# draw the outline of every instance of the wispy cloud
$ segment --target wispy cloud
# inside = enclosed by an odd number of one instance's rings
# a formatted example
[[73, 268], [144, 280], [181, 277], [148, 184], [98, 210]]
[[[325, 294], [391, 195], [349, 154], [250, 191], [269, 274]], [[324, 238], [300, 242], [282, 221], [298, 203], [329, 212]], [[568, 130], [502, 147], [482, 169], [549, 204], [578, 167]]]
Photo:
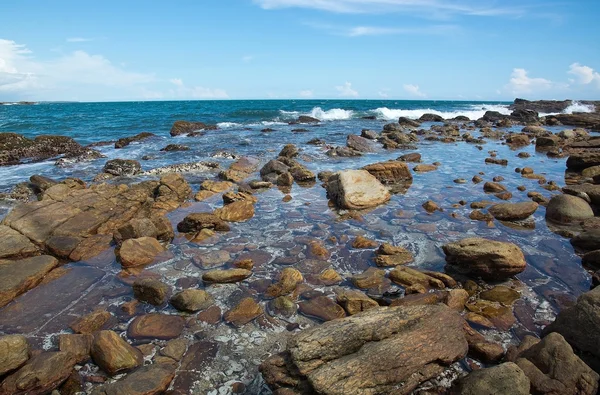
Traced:
[[460, 1], [452, 0], [254, 0], [254, 2], [264, 9], [300, 8], [313, 9], [336, 13], [360, 14], [365, 13], [373, 14], [386, 13], [405, 13], [429, 15], [456, 14], [478, 16], [519, 16], [525, 14], [526, 6], [510, 7], [497, 7], [495, 2], [487, 0], [464, 0]]
[[530, 77], [528, 71], [522, 68], [514, 68], [511, 74], [511, 77], [508, 84], [505, 86], [505, 90], [514, 95], [537, 93], [551, 89], [555, 84], [551, 81], [547, 79], [539, 77]]
[[389, 27], [365, 26], [358, 26], [343, 31], [342, 34], [351, 37], [370, 36], [393, 35], [426, 34], [446, 34], [452, 31], [456, 31], [460, 28], [455, 25], [431, 25], [433, 26], [411, 27], [405, 27], [401, 28]]
[[352, 84], [349, 82], [345, 82], [344, 84], [340, 86], [336, 86], [335, 89], [337, 90], [340, 97], [345, 97], [350, 98], [359, 96], [358, 92], [352, 88]]
[[404, 86], [403, 84], [403, 89], [413, 97], [424, 98], [428, 96], [425, 93], [421, 91], [419, 85], [411, 84], [405, 84]]
[[222, 89], [213, 89], [200, 86], [188, 86], [179, 78], [173, 78], [168, 81], [177, 88], [169, 90], [169, 96], [173, 98], [182, 99], [227, 99], [229, 97], [226, 91]]
[[247, 63], [248, 63], [254, 60], [256, 58], [252, 55], [246, 55], [242, 57], [242, 62]]
[[67, 38], [66, 41], [70, 43], [74, 43], [89, 42], [94, 40], [92, 38], [74, 37], [70, 37], [72, 38]]
[[583, 85], [593, 85], [598, 88], [600, 88], [600, 74], [592, 68], [588, 66], [582, 65], [578, 63], [571, 64], [569, 69], [568, 74], [572, 75], [576, 78], [571, 82], [576, 83]]

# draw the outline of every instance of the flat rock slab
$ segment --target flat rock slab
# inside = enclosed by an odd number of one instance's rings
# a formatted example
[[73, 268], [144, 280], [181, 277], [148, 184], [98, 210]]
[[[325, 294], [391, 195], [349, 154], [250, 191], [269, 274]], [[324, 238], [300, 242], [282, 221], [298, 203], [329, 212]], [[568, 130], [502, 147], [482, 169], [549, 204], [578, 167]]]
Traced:
[[146, 315], [138, 316], [132, 321], [128, 328], [127, 334], [131, 339], [140, 340], [154, 339], [167, 340], [179, 337], [183, 329], [185, 322], [184, 318], [176, 315], [156, 314], [148, 314]]
[[39, 329], [74, 302], [83, 296], [86, 290], [99, 281], [104, 275], [103, 271], [95, 268], [85, 267], [72, 267], [67, 270], [65, 274], [58, 278], [43, 284], [16, 298], [12, 304], [0, 310], [0, 331], [7, 333], [31, 333]]
[[22, 258], [34, 255], [39, 250], [27, 237], [7, 226], [0, 225], [0, 259], [11, 258]]
[[124, 394], [131, 395], [139, 395], [160, 394], [167, 390], [175, 375], [175, 364], [154, 364], [152, 365], [144, 366], [132, 373], [127, 375], [122, 379], [116, 382], [104, 385], [91, 393], [94, 395], [120, 395]]
[[539, 205], [535, 202], [531, 201], [530, 202], [510, 203], [502, 203], [491, 206], [488, 211], [495, 218], [502, 221], [512, 221], [523, 220], [527, 218], [533, 214], [537, 209]]
[[14, 261], [0, 260], [0, 307], [5, 306], [16, 297], [35, 287], [43, 278], [43, 277], [58, 265], [58, 259], [46, 255]]
[[191, 345], [183, 358], [176, 377], [173, 382], [172, 386], [175, 393], [190, 393], [190, 390], [194, 388], [194, 383], [201, 378], [207, 368], [216, 357], [219, 350], [218, 343], [210, 341], [200, 341]]

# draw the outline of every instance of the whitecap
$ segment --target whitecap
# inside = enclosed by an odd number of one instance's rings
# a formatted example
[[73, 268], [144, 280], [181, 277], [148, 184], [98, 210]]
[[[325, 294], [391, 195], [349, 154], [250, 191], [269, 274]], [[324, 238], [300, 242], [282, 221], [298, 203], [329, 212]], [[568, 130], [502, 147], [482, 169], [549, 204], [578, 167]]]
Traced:
[[370, 111], [370, 112], [375, 114], [378, 118], [388, 120], [394, 120], [403, 117], [413, 119], [417, 119], [426, 114], [435, 114], [447, 119], [451, 119], [460, 116], [465, 116], [472, 120], [481, 118], [488, 111], [495, 111], [508, 116], [511, 112], [507, 105], [491, 104], [483, 104], [481, 105], [470, 105], [464, 109], [449, 111], [440, 111], [429, 108], [417, 109], [407, 110], [409, 109], [392, 109], [385, 107], [378, 108]]
[[315, 118], [322, 120], [344, 120], [351, 119], [354, 113], [350, 110], [346, 110], [338, 108], [331, 109], [326, 111], [319, 107], [314, 107], [308, 115]]
[[233, 122], [220, 122], [222, 123], [217, 123], [217, 126], [222, 129], [237, 127], [241, 126], [241, 124]]
[[[569, 105], [566, 109], [561, 112], [562, 114], [585, 113], [590, 113], [596, 111], [595, 106], [590, 104], [584, 104], [577, 101], [573, 101], [571, 105]], [[540, 116], [546, 116], [559, 114], [561, 113], [554, 112], [552, 113], [539, 113]]]

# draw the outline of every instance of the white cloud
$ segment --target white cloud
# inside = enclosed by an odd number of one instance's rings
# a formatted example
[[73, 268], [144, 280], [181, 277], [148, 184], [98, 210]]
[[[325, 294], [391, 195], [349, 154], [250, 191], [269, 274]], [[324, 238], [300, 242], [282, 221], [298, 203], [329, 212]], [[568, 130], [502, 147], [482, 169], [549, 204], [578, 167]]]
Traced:
[[541, 91], [545, 91], [553, 87], [554, 83], [551, 81], [543, 78], [529, 77], [528, 73], [525, 69], [519, 68], [514, 68], [509, 81], [508, 85], [505, 86], [505, 90], [509, 91], [511, 94], [516, 95], [530, 93], [536, 93]]
[[574, 75], [577, 83], [584, 85], [595, 84], [600, 89], [600, 73], [596, 72], [592, 67], [581, 65], [578, 63], [571, 64], [569, 69], [568, 74]]
[[336, 86], [335, 89], [337, 90], [340, 97], [357, 97], [360, 95], [359, 94], [356, 90], [352, 89], [352, 84], [349, 82], [345, 82], [344, 84], [340, 86]]
[[171, 97], [179, 99], [225, 99], [229, 98], [229, 97], [226, 91], [222, 89], [215, 89], [207, 88], [200, 86], [191, 86], [189, 87], [185, 85], [182, 79], [174, 78], [169, 80], [176, 88], [169, 91]]
[[459, 30], [458, 26], [452, 25], [435, 25], [431, 26], [409, 27], [397, 28], [370, 26], [359, 26], [348, 29], [339, 29], [340, 34], [345, 35], [350, 37], [371, 36], [411, 34], [429, 34], [433, 35], [440, 34], [446, 34], [452, 31]]
[[67, 42], [72, 43], [89, 42], [94, 40], [91, 38], [73, 37], [65, 39]]
[[254, 0], [254, 2], [264, 9], [301, 8], [313, 9], [337, 13], [369, 13], [373, 14], [394, 12], [399, 13], [416, 13], [428, 16], [436, 16], [452, 14], [457, 14], [479, 16], [500, 16], [504, 15], [519, 16], [525, 14], [525, 7], [496, 7], [497, 2], [486, 0], [464, 0], [460, 1], [454, 0]]
[[254, 61], [254, 56], [250, 55], [247, 55], [242, 57], [242, 61], [245, 63], [248, 63], [252, 61], [253, 59]]
[[389, 93], [387, 93], [391, 90], [387, 88], [383, 88], [385, 89], [381, 89], [378, 93], [378, 96], [382, 98], [387, 98], [389, 97]]
[[303, 90], [299, 92], [299, 96], [302, 98], [310, 98], [314, 96], [313, 91], [311, 90]]
[[424, 98], [428, 95], [421, 91], [419, 86], [418, 85], [410, 84], [405, 84], [404, 86], [403, 84], [403, 89], [408, 93], [415, 97]]

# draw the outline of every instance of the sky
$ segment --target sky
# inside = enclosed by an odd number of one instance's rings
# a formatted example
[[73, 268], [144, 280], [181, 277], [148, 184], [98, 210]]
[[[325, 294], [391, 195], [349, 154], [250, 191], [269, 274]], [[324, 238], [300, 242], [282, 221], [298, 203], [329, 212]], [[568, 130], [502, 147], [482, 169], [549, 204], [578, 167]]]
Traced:
[[174, 1], [106, 0], [96, 2], [63, 0], [4, 0], [0, 11], [0, 101], [126, 101], [133, 100], [337, 98], [352, 99], [512, 100], [516, 97], [531, 99], [600, 99], [600, 23], [600, 0], [541, 1], [533, 0], [181, 0]]

